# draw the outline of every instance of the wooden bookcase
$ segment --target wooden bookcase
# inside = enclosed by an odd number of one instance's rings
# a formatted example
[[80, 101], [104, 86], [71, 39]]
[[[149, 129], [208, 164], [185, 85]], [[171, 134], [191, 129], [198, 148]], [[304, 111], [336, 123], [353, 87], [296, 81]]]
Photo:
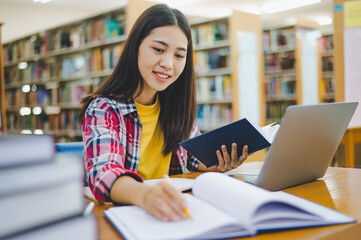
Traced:
[[111, 73], [121, 53], [121, 47], [126, 38], [125, 25], [125, 9], [119, 9], [86, 19], [46, 30], [5, 44], [4, 49], [5, 96], [7, 108], [6, 112], [8, 119], [7, 127], [9, 132], [18, 133], [46, 133], [54, 135], [58, 141], [75, 141], [81, 139], [81, 132], [77, 122], [80, 106], [80, 99], [102, 83]]
[[304, 20], [298, 19], [296, 25], [277, 27], [264, 30], [263, 37], [264, 62], [265, 68], [265, 81], [264, 81], [266, 109], [266, 124], [276, 121], [279, 122], [288, 106], [306, 103], [318, 103], [318, 81], [319, 77], [318, 72], [318, 59], [317, 40], [319, 32], [317, 23]]
[[6, 112], [5, 93], [5, 89], [4, 74], [4, 70], [3, 53], [3, 47], [1, 39], [1, 28], [3, 24], [3, 23], [0, 22], [0, 97], [1, 95], [0, 102], [0, 106], [1, 110], [0, 115], [0, 132], [7, 133], [7, 121]]
[[335, 83], [334, 70], [333, 72], [334, 67], [333, 34], [325, 34], [319, 39], [320, 59], [321, 57], [320, 66], [320, 76], [319, 95], [320, 103], [335, 102]]
[[[83, 96], [97, 87], [109, 76], [121, 52], [121, 46], [136, 17], [140, 14], [139, 5], [144, 9], [156, 3], [136, 0], [131, 0], [126, 8], [119, 9], [82, 20], [43, 31], [9, 42], [4, 45], [5, 98], [7, 103], [8, 131], [15, 133], [45, 133], [54, 135], [58, 141], [76, 141], [81, 139], [81, 132], [77, 122], [80, 106], [79, 101]], [[234, 11], [231, 16], [225, 18], [191, 22], [194, 41], [195, 59], [199, 89], [199, 117], [203, 108], [217, 109], [204, 118], [205, 125], [200, 124], [202, 131], [208, 131], [246, 116], [258, 124], [264, 123], [263, 67], [262, 46], [262, 30], [261, 21], [258, 15]], [[201, 94], [207, 91], [213, 91], [217, 86], [216, 95], [207, 98], [202, 98]], [[204, 32], [207, 42], [196, 38], [199, 30]], [[247, 63], [253, 63], [252, 68], [238, 62], [252, 59]], [[251, 95], [243, 94], [241, 90], [251, 93]], [[201, 63], [202, 58], [208, 58], [205, 62]], [[110, 37], [111, 28], [115, 29]], [[191, 21], [196, 18], [190, 17]], [[253, 50], [249, 50], [251, 45]]]
[[[241, 107], [245, 100], [242, 99], [241, 88], [244, 88], [245, 81], [248, 80], [248, 91], [255, 93], [253, 97], [257, 98], [257, 102], [249, 102], [249, 105], [253, 106], [252, 110], [255, 117], [254, 121], [258, 123], [263, 122], [263, 118], [259, 99], [262, 97], [260, 84], [263, 80], [263, 71], [261, 45], [261, 22], [259, 16], [238, 11], [234, 11], [230, 17], [193, 22], [191, 23], [194, 48], [194, 56], [195, 70], [197, 77], [198, 101], [198, 109], [197, 124], [203, 132], [208, 131], [244, 117], [250, 117], [248, 110]], [[244, 69], [238, 62], [246, 59], [250, 56], [253, 61], [253, 69]], [[239, 72], [245, 73], [252, 70], [246, 80]], [[243, 51], [248, 47], [251, 48], [253, 46], [254, 52]], [[252, 46], [245, 46], [244, 43], [251, 41]]]
[[[361, 138], [361, 107], [360, 86], [361, 70], [359, 66], [361, 59], [361, 54], [359, 54], [360, 45], [361, 23], [359, 18], [359, 14], [361, 6], [361, 0], [333, 0], [334, 18], [334, 64], [335, 86], [335, 101], [338, 102], [350, 101], [359, 103], [355, 113], [341, 142], [344, 148], [344, 155], [339, 154], [339, 159], [336, 159], [337, 161], [344, 162], [346, 167], [351, 167], [360, 166], [359, 158]], [[349, 20], [353, 20], [354, 25], [349, 27]]]

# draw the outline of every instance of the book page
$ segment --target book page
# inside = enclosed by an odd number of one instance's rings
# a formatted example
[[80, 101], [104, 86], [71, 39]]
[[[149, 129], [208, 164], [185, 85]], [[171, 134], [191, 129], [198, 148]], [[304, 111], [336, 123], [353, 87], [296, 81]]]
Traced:
[[[169, 178], [169, 179], [172, 183], [174, 187], [181, 191], [186, 191], [191, 189], [195, 181], [194, 179], [180, 178]], [[165, 179], [162, 178], [160, 179], [153, 179], [145, 180], [144, 183], [148, 185], [154, 185], [158, 183], [160, 181]]]
[[238, 220], [216, 208], [213, 207], [189, 194], [184, 194], [184, 196], [187, 200], [192, 217], [188, 219], [176, 222], [164, 222], [159, 220], [145, 212], [142, 208], [135, 206], [114, 207], [105, 211], [105, 214], [126, 239], [143, 239], [147, 240], [176, 239], [206, 239], [217, 236], [244, 236], [249, 234], [243, 227], [239, 225]]
[[247, 119], [256, 130], [270, 143], [272, 143], [278, 130], [280, 126], [280, 125], [275, 122], [262, 127], [261, 127], [257, 124], [256, 124], [251, 121]]
[[260, 188], [256, 186], [225, 175], [220, 173], [204, 173], [197, 178], [193, 188], [193, 194], [198, 198], [202, 199], [235, 217], [239, 219], [242, 224], [250, 229], [276, 229], [300, 227], [352, 222], [353, 218], [333, 210], [304, 199], [282, 192], [271, 192]]
[[265, 135], [267, 140], [271, 143], [272, 143], [280, 127], [280, 125], [275, 123], [276, 122], [269, 124], [261, 128]]
[[250, 184], [225, 175], [218, 173], [211, 172], [209, 173], [205, 173], [197, 177], [192, 189], [193, 194], [198, 198], [202, 199], [239, 219], [243, 225], [250, 227], [253, 214], [261, 205], [274, 199], [271, 193], [267, 191]]

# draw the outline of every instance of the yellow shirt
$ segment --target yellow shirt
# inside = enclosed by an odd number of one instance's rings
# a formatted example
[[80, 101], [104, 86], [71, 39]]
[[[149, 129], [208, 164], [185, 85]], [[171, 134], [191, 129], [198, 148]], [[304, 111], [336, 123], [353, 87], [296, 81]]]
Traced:
[[156, 178], [162, 178], [164, 174], [169, 174], [169, 169], [171, 157], [171, 153], [164, 157], [162, 153], [164, 140], [164, 136], [158, 121], [160, 110], [160, 104], [157, 97], [155, 104], [149, 106], [145, 105], [135, 102], [135, 104], [143, 126], [140, 144], [140, 157], [138, 169], [138, 173], [146, 180]]

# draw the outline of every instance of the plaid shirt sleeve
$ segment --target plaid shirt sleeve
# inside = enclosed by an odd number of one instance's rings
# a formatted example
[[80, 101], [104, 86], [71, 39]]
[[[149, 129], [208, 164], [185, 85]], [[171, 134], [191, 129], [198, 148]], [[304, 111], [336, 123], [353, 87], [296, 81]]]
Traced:
[[106, 98], [96, 98], [89, 106], [85, 114], [82, 128], [84, 147], [84, 151], [86, 162], [86, 175], [88, 184], [94, 195], [98, 200], [105, 201], [110, 201], [110, 190], [112, 185], [117, 178], [123, 175], [128, 175], [139, 181], [142, 181], [141, 176], [135, 172], [125, 168], [126, 162], [125, 158], [127, 142], [127, 133], [126, 122], [123, 115], [119, 114]]
[[[188, 170], [194, 172], [194, 171], [198, 171], [198, 166], [200, 161], [192, 155], [189, 153], [187, 153], [187, 166]], [[196, 136], [201, 135], [201, 133], [197, 125], [195, 124], [193, 128], [191, 133], [190, 138], [192, 138]]]
[[[172, 158], [171, 161], [169, 174], [172, 175], [186, 173], [186, 169], [187, 169], [192, 172], [198, 171], [199, 160], [189, 153], [182, 147], [181, 147], [175, 152], [177, 153], [172, 154]], [[191, 138], [195, 137], [196, 136], [201, 135], [201, 133], [199, 129], [196, 124], [195, 124], [191, 132], [190, 137]]]

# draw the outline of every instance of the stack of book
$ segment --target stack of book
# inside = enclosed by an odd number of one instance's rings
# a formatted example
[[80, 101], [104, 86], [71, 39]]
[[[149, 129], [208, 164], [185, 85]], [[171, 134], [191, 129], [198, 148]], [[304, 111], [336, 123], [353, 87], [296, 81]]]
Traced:
[[84, 173], [82, 161], [76, 156], [65, 154], [55, 154], [55, 148], [52, 136], [40, 135], [27, 135], [15, 136], [8, 135], [0, 137], [0, 238], [13, 239], [97, 239], [96, 224], [93, 215], [83, 216], [85, 200], [82, 193]]

